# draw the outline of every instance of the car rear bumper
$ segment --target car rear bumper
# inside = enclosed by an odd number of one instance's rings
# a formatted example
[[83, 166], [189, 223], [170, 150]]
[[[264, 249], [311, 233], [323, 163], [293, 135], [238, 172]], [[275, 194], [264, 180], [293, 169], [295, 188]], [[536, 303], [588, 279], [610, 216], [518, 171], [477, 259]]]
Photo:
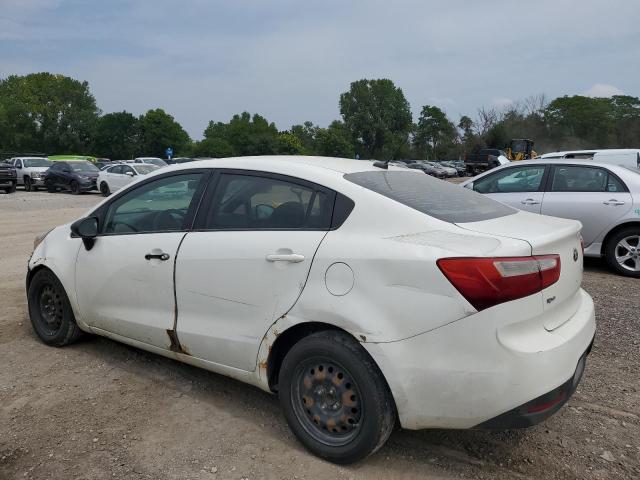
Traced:
[[[490, 422], [506, 424], [514, 415], [513, 411], [521, 408], [540, 407], [540, 415], [514, 421], [511, 427], [542, 420], [557, 411], [564, 401], [553, 394], [571, 395], [574, 390], [567, 390], [567, 385], [576, 379], [576, 367], [589, 349], [595, 334], [595, 319], [593, 301], [587, 293], [581, 290], [576, 294], [575, 309], [566, 312], [567, 320], [551, 331], [544, 329], [545, 315], [526, 318], [526, 312], [539, 311], [541, 298], [535, 295], [474, 314], [431, 331], [401, 341], [385, 343], [363, 343], [381, 369], [392, 391], [402, 426], [409, 429], [434, 428], [474, 428]], [[545, 409], [543, 403], [557, 400]]]

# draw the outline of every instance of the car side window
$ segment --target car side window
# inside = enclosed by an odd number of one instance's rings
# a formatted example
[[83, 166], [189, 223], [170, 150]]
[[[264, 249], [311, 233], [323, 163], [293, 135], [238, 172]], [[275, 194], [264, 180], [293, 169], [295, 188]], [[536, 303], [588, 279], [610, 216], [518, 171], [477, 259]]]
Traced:
[[122, 172], [123, 166], [119, 165], [120, 166], [115, 166], [109, 169], [108, 172], [112, 174], [121, 174]]
[[118, 198], [109, 205], [105, 217], [103, 234], [121, 234], [178, 231], [186, 228], [185, 221], [199, 183], [202, 177], [201, 173], [181, 174], [162, 178], [152, 181], [130, 191]]
[[16, 168], [22, 168], [22, 164], [21, 160], [16, 160], [15, 165]]
[[[617, 191], [623, 191], [624, 189], [616, 179], [612, 176], [605, 169], [575, 165], [569, 165], [565, 166], [555, 166], [551, 187], [551, 191], [556, 192], [594, 192]], [[608, 182], [610, 177], [613, 181], [612, 183]]]
[[618, 178], [613, 175], [614, 174], [608, 173], [607, 187], [606, 191], [609, 192], [620, 192], [627, 191], [627, 189]]
[[473, 190], [483, 194], [496, 193], [533, 192], [539, 191], [545, 170], [545, 164], [525, 167], [509, 168], [488, 175], [475, 181], [473, 185]]
[[330, 196], [322, 190], [272, 177], [234, 174], [222, 174], [214, 197], [213, 206], [209, 212], [205, 228], [217, 230], [230, 230], [313, 229], [326, 230], [330, 228], [332, 206], [329, 201]]

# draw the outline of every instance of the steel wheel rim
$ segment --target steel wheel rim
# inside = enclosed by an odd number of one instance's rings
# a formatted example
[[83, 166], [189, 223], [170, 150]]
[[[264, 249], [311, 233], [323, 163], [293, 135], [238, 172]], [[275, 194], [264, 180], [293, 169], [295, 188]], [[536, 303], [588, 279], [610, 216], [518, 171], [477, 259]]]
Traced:
[[616, 246], [614, 252], [617, 263], [623, 268], [632, 272], [640, 272], [640, 235], [630, 235], [620, 240]]
[[58, 333], [62, 325], [63, 315], [63, 303], [61, 295], [55, 287], [47, 283], [40, 291], [38, 302], [40, 311], [41, 322], [46, 334], [52, 336]]
[[294, 372], [291, 393], [291, 400], [294, 412], [299, 422], [307, 433], [317, 441], [329, 446], [342, 446], [348, 444], [359, 434], [364, 416], [364, 408], [360, 391], [350, 372], [337, 362], [324, 357], [315, 357], [306, 360], [299, 365]]

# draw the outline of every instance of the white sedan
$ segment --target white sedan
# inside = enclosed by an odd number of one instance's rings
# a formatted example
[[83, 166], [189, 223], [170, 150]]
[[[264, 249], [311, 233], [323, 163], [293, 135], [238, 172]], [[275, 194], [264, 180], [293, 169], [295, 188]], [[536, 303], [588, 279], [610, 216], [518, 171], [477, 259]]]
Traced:
[[101, 170], [97, 178], [97, 185], [103, 196], [107, 196], [132, 182], [138, 175], [145, 175], [161, 168], [151, 164], [117, 164], [105, 168]]
[[69, 344], [87, 331], [238, 379], [278, 395], [291, 430], [312, 453], [336, 463], [355, 462], [383, 446], [397, 420], [403, 428], [515, 428], [539, 423], [558, 410], [577, 389], [595, 332], [594, 303], [582, 289], [582, 255], [578, 222], [542, 216], [516, 210], [464, 188], [382, 163], [315, 157], [250, 157], [193, 162], [155, 172], [106, 199], [85, 217], [37, 238], [27, 274], [28, 305], [33, 328], [42, 341], [55, 347]]

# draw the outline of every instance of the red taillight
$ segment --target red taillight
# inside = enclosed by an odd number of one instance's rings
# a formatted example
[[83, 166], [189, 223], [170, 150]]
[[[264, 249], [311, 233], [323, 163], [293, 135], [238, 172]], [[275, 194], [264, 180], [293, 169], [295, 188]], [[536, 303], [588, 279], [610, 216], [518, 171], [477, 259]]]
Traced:
[[519, 257], [473, 258], [446, 258], [438, 260], [437, 265], [446, 277], [463, 296], [479, 311], [501, 303], [525, 297], [541, 291], [558, 281], [560, 274], [560, 255], [541, 255], [543, 256]]

